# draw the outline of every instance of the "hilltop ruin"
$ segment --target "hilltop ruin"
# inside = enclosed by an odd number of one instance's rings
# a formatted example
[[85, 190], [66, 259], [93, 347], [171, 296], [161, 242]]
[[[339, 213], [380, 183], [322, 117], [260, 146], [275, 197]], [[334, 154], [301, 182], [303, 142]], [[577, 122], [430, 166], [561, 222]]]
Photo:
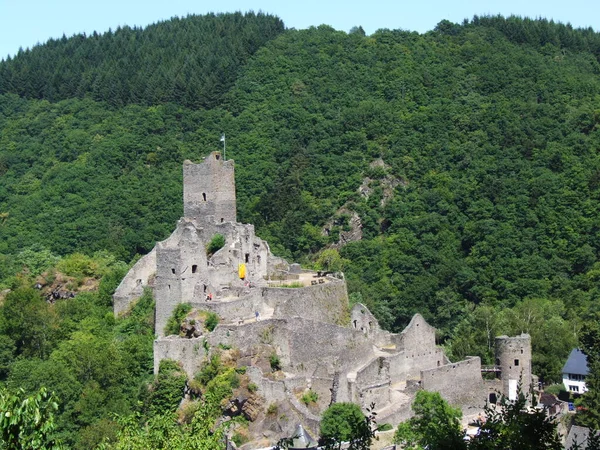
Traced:
[[[268, 244], [255, 235], [253, 225], [236, 223], [236, 199], [233, 161], [225, 161], [214, 151], [199, 164], [184, 162], [184, 217], [180, 219], [174, 232], [134, 265], [114, 294], [114, 313], [125, 313], [146, 287], [152, 288], [156, 304], [155, 320], [154, 367], [156, 372], [162, 359], [174, 359], [192, 377], [205, 361], [205, 348], [236, 348], [238, 366], [243, 365], [261, 400], [253, 427], [273, 442], [282, 436], [290, 435], [298, 423], [317, 435], [321, 412], [332, 402], [354, 402], [365, 408], [374, 402], [380, 423], [396, 424], [412, 416], [411, 403], [418, 389], [437, 391], [453, 405], [479, 409], [497, 390], [511, 397], [516, 395], [517, 382], [521, 377], [524, 391], [532, 384], [530, 336], [497, 338], [497, 365], [486, 369], [499, 375], [495, 382], [483, 382], [480, 358], [470, 357], [463, 361], [450, 362], [435, 340], [435, 330], [417, 313], [403, 332], [396, 334], [383, 330], [365, 305], [358, 304], [349, 310], [346, 284], [343, 278], [304, 270], [271, 254]], [[189, 303], [195, 311], [212, 311], [220, 317], [220, 323], [214, 330], [197, 337], [165, 336], [165, 325], [176, 307], [182, 303]], [[281, 366], [276, 377], [264, 362], [264, 355], [276, 354]], [[266, 416], [267, 406], [276, 404], [287, 420], [269, 420]], [[309, 391], [318, 393], [318, 400], [309, 408], [299, 400], [299, 394]], [[224, 236], [225, 245], [210, 255], [206, 247], [216, 235]]]

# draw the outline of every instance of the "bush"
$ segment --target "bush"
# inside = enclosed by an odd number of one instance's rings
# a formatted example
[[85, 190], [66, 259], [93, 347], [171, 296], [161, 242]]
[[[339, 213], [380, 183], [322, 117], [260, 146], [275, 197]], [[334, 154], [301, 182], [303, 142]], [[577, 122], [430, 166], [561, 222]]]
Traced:
[[280, 359], [276, 353], [272, 353], [269, 359], [269, 360], [271, 368], [273, 372], [280, 370], [281, 370], [281, 366]]
[[249, 392], [253, 393], [257, 391], [258, 390], [258, 386], [255, 383], [251, 382], [248, 384], [248, 388]]
[[168, 320], [164, 330], [165, 335], [177, 335], [180, 333], [181, 323], [186, 316], [192, 309], [190, 304], [186, 303], [182, 303], [177, 305], [173, 312], [171, 316]]
[[307, 406], [312, 403], [316, 403], [317, 402], [319, 397], [317, 393], [311, 389], [310, 390], [302, 395], [301, 400]]
[[207, 315], [205, 322], [205, 328], [210, 332], [211, 332], [215, 329], [219, 322], [219, 318], [217, 314], [213, 312], [208, 312]]
[[338, 444], [342, 442], [352, 442], [355, 449], [369, 449], [374, 433], [371, 425], [375, 425], [372, 417], [366, 417], [362, 412], [359, 406], [354, 403], [334, 403], [324, 412], [320, 426], [321, 436], [321, 440], [320, 444], [324, 444], [332, 449], [334, 444]]
[[223, 235], [219, 234], [215, 234], [212, 238], [210, 242], [208, 244], [206, 250], [208, 256], [211, 256], [219, 250], [224, 247], [225, 243], [225, 238]]

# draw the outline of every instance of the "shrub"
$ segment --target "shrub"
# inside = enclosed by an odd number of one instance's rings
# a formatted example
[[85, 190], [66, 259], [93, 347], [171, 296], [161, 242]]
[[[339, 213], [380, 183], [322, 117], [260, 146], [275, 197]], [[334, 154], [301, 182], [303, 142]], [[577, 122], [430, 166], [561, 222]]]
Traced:
[[213, 312], [208, 312], [207, 315], [205, 322], [205, 328], [210, 332], [211, 332], [215, 329], [219, 322], [219, 318], [217, 314]]
[[319, 397], [317, 393], [311, 389], [310, 390], [303, 394], [301, 398], [301, 401], [307, 406], [312, 403], [316, 403], [317, 402]]
[[272, 353], [269, 359], [269, 360], [271, 368], [273, 372], [280, 370], [281, 370], [281, 366], [280, 359], [276, 353]]
[[208, 256], [211, 256], [219, 250], [224, 247], [225, 243], [225, 238], [223, 235], [219, 234], [215, 234], [212, 238], [210, 242], [208, 244], [206, 250]]
[[278, 411], [278, 407], [276, 403], [271, 403], [268, 407], [266, 413], [269, 415], [276, 415]]
[[258, 386], [254, 383], [252, 382], [248, 384], [248, 390], [252, 393], [256, 392], [258, 390]]
[[182, 303], [177, 305], [173, 312], [171, 316], [168, 320], [164, 330], [165, 335], [178, 335], [180, 332], [181, 323], [186, 316], [192, 309], [190, 304], [186, 303]]

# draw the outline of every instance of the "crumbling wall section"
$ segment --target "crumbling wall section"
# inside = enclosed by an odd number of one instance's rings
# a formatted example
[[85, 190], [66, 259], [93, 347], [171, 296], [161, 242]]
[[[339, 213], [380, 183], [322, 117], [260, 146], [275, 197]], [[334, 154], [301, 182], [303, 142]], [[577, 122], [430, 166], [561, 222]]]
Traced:
[[199, 310], [204, 310], [211, 311], [217, 314], [224, 322], [239, 323], [255, 317], [255, 312], [259, 312], [260, 316], [264, 313], [263, 308], [263, 303], [260, 297], [260, 292], [256, 291], [250, 294], [242, 296], [235, 300], [225, 301], [210, 301], [200, 300], [192, 303], [192, 307]]
[[450, 403], [454, 405], [469, 406], [481, 406], [485, 400], [485, 392], [481, 375], [481, 362], [479, 357], [470, 357], [463, 361], [448, 364], [430, 369], [421, 371], [421, 385], [424, 390], [438, 392]]
[[181, 279], [178, 272], [181, 265], [181, 256], [179, 248], [162, 248], [159, 243], [157, 250], [157, 268], [155, 294], [156, 301], [155, 310], [155, 333], [159, 336], [164, 336], [166, 324], [174, 309], [181, 301]]
[[349, 319], [348, 304], [348, 298], [345, 281], [332, 278], [326, 283], [300, 288], [263, 288], [263, 300], [274, 309], [273, 317], [279, 318], [288, 317], [300, 317], [325, 323], [341, 325], [346, 325]]
[[151, 252], [145, 255], [138, 260], [128, 272], [115, 291], [113, 298], [113, 310], [115, 315], [120, 315], [128, 310], [132, 301], [140, 297], [143, 293], [144, 288], [148, 287], [149, 282], [156, 272], [156, 251], [155, 247]]
[[381, 347], [388, 345], [390, 345], [390, 333], [381, 329], [377, 320], [365, 305], [358, 303], [352, 308], [350, 315], [350, 326], [355, 329], [361, 331], [373, 340], [375, 344]]
[[390, 375], [392, 383], [394, 383], [405, 380], [416, 380], [420, 379], [421, 371], [427, 369], [437, 367], [447, 363], [449, 361], [440, 347], [435, 347], [432, 349], [426, 349], [414, 350], [408, 349], [389, 356], [388, 359], [390, 366]]
[[189, 377], [193, 377], [195, 373], [199, 370], [202, 364], [204, 353], [203, 342], [203, 338], [184, 339], [174, 336], [155, 339], [154, 344], [154, 373], [157, 374], [158, 372], [160, 361], [164, 359], [171, 359], [182, 364], [183, 369]]

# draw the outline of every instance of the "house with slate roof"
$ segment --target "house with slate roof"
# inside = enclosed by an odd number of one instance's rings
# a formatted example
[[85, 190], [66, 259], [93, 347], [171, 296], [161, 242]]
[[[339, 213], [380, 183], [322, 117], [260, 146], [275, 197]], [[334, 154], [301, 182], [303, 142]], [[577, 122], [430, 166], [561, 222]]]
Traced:
[[576, 394], [581, 394], [587, 391], [585, 380], [589, 372], [588, 368], [586, 355], [580, 349], [573, 349], [570, 354], [569, 357], [562, 370], [563, 378], [563, 383], [567, 391]]

